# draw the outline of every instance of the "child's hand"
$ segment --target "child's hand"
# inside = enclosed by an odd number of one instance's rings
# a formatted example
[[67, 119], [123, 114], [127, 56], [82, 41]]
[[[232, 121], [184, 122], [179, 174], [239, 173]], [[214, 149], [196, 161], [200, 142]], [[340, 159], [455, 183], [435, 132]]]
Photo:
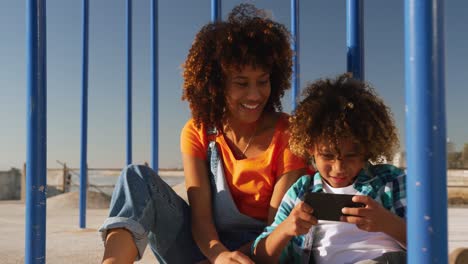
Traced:
[[352, 198], [353, 202], [357, 202], [365, 204], [365, 207], [357, 208], [352, 208], [346, 207], [342, 209], [342, 213], [349, 216], [342, 216], [341, 221], [350, 223], [354, 223], [359, 229], [370, 232], [385, 232], [387, 229], [386, 223], [392, 223], [392, 219], [398, 217], [383, 207], [369, 196], [363, 196], [357, 195]]
[[286, 235], [291, 236], [296, 236], [306, 234], [312, 226], [317, 224], [317, 219], [312, 215], [313, 209], [309, 205], [302, 201], [296, 205], [293, 209], [290, 214], [285, 220], [282, 224], [283, 224]]

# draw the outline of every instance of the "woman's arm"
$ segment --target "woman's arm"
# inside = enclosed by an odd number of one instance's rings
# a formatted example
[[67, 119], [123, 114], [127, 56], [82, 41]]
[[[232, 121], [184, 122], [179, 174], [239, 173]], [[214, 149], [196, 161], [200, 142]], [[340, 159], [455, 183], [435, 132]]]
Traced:
[[213, 222], [212, 209], [211, 192], [207, 166], [206, 161], [196, 157], [187, 154], [183, 154], [183, 162], [185, 178], [185, 183], [189, 202], [191, 207], [192, 223], [192, 234], [194, 239], [201, 251], [211, 263], [229, 263], [231, 259], [237, 263], [253, 263], [248, 257], [238, 251], [230, 252], [221, 242]]
[[221, 252], [227, 250], [220, 242], [212, 218], [212, 214], [211, 193], [209, 179], [207, 171], [206, 161], [183, 153], [183, 163], [187, 193], [188, 199], [191, 207], [192, 223], [192, 233], [195, 241], [204, 255], [212, 262]]
[[270, 202], [270, 208], [269, 208], [267, 224], [270, 225], [273, 221], [280, 204], [284, 196], [287, 191], [291, 186], [293, 184], [302, 176], [306, 174], [306, 170], [305, 169], [300, 169], [287, 172], [279, 177], [275, 185]]

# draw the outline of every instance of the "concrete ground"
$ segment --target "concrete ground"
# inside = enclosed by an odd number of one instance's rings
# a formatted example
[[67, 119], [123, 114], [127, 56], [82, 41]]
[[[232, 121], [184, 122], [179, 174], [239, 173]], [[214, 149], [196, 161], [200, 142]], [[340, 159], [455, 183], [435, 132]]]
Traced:
[[[79, 229], [79, 209], [67, 209], [63, 208], [59, 209], [52, 208], [47, 210], [46, 241], [46, 263], [52, 264], [93, 263], [100, 263], [103, 252], [103, 245], [98, 231], [97, 230], [107, 216], [109, 210], [105, 209], [88, 209], [86, 216], [87, 222], [86, 229]], [[0, 204], [0, 233], [2, 238], [0, 240], [0, 263], [9, 264], [24, 263], [25, 235], [25, 208], [24, 204], [16, 201], [2, 201]], [[149, 248], [146, 249], [144, 257], [139, 263], [157, 263]]]
[[[91, 209], [87, 210], [87, 229], [81, 229], [78, 227], [79, 211], [75, 208], [64, 208], [52, 207], [47, 209], [46, 244], [46, 262], [50, 264], [61, 263], [65, 263], [69, 264], [76, 263], [100, 263], [103, 251], [103, 246], [101, 239], [97, 230], [108, 214], [108, 209]], [[16, 201], [0, 201], [0, 262], [5, 264], [24, 263], [25, 233], [24, 235], [25, 223], [25, 207], [23, 203]], [[449, 208], [449, 216], [448, 220], [449, 230], [449, 253], [460, 247], [468, 247], [468, 208]], [[140, 263], [158, 263], [148, 247], [144, 256]]]

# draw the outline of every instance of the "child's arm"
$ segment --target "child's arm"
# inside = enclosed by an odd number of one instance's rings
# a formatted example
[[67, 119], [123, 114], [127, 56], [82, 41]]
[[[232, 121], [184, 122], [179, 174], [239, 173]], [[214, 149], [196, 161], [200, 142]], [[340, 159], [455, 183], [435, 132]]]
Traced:
[[312, 216], [313, 209], [308, 205], [302, 201], [297, 204], [284, 221], [280, 222], [272, 232], [258, 243], [254, 251], [254, 258], [255, 262], [264, 263], [276, 263], [278, 262], [282, 251], [287, 245], [291, 239], [295, 236], [306, 234], [312, 226], [317, 224], [317, 219]]
[[354, 223], [359, 229], [370, 232], [383, 232], [390, 236], [400, 243], [401, 245], [406, 247], [406, 224], [405, 220], [389, 211], [370, 197], [357, 195], [353, 197], [353, 202], [357, 202], [365, 204], [366, 206], [362, 208], [343, 208], [342, 213], [351, 216], [343, 216], [341, 220], [350, 223]]

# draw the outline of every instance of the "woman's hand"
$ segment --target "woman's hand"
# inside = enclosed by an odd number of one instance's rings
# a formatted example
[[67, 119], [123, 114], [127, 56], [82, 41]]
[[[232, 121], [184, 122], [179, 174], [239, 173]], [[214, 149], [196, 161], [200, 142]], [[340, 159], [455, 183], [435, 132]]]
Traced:
[[359, 208], [352, 208], [346, 207], [342, 209], [342, 213], [348, 216], [341, 216], [341, 221], [355, 224], [359, 229], [370, 232], [383, 232], [391, 236], [403, 245], [406, 245], [406, 223], [403, 219], [386, 209], [370, 197], [357, 195], [352, 198], [353, 202], [357, 202], [365, 204], [365, 207]]
[[270, 202], [270, 207], [268, 215], [268, 219], [267, 224], [269, 225], [273, 222], [279, 206], [283, 198], [287, 191], [301, 176], [306, 174], [306, 169], [297, 169], [299, 170], [294, 170], [284, 174], [280, 176], [275, 185], [273, 193]]
[[281, 223], [282, 229], [285, 235], [292, 237], [295, 236], [306, 234], [312, 226], [317, 224], [317, 220], [312, 214], [314, 209], [304, 202], [302, 201], [296, 205], [288, 216], [283, 223]]

